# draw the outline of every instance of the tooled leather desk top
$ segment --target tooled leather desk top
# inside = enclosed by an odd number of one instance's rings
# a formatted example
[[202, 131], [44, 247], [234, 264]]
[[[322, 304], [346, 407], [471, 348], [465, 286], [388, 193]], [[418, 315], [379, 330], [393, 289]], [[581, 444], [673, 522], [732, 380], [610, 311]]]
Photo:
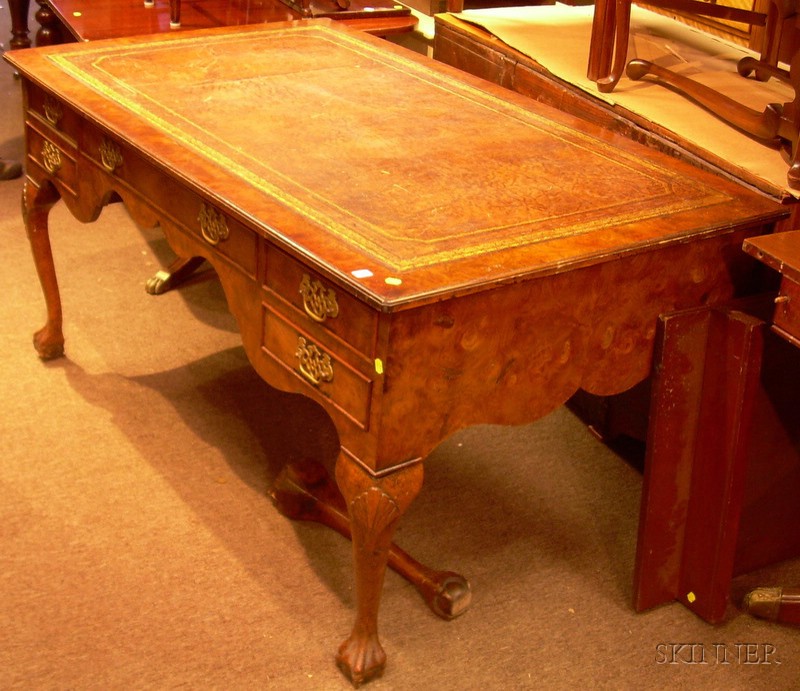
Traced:
[[13, 54], [11, 61], [25, 74], [182, 177], [194, 181], [284, 247], [313, 260], [355, 293], [386, 308], [538, 274], [553, 273], [661, 244], [720, 231], [751, 218], [780, 215], [779, 206], [743, 188], [389, 44], [322, 22], [301, 22], [293, 26], [247, 27], [71, 45]]

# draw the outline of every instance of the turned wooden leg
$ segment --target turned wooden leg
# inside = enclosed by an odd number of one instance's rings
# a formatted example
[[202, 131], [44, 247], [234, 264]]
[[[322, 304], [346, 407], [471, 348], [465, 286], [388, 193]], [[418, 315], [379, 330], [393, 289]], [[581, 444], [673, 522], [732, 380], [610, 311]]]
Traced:
[[181, 24], [181, 0], [170, 0], [170, 28], [179, 28]]
[[59, 44], [62, 42], [61, 25], [58, 18], [46, 0], [36, 0], [39, 7], [35, 14], [36, 21], [40, 25], [36, 35], [36, 46], [39, 47]]
[[796, 625], [800, 625], [800, 588], [765, 587], [754, 590], [745, 597], [744, 604], [744, 609], [754, 616], [775, 622]]
[[335, 659], [339, 667], [355, 686], [383, 674], [386, 657], [378, 638], [377, 619], [384, 577], [393, 534], [399, 520], [420, 490], [423, 478], [423, 467], [421, 461], [409, 464], [385, 476], [377, 477], [371, 475], [364, 468], [341, 452], [336, 465], [336, 480], [348, 506], [353, 542], [357, 612], [355, 622], [349, 638], [342, 643]]
[[172, 262], [167, 269], [158, 271], [154, 276], [148, 279], [145, 286], [146, 292], [152, 295], [160, 295], [176, 287], [181, 283], [189, 278], [204, 262], [204, 258], [200, 257], [192, 257], [187, 259], [179, 258]]
[[49, 236], [48, 217], [51, 208], [60, 198], [56, 190], [50, 184], [39, 188], [29, 177], [24, 186], [22, 198], [23, 215], [35, 265], [44, 295], [47, 309], [47, 321], [44, 327], [34, 334], [34, 345], [40, 358], [47, 360], [61, 357], [64, 353], [64, 339], [62, 329], [62, 308]]
[[614, 23], [614, 3], [609, 0], [596, 0], [594, 4], [593, 20], [590, 41], [590, 48], [587, 69], [587, 76], [592, 82], [608, 74], [612, 60], [614, 47], [613, 40], [615, 28]]
[[[273, 501], [282, 514], [292, 519], [317, 522], [335, 530], [348, 539], [352, 539], [346, 504], [343, 497], [323, 466], [315, 461], [307, 460], [287, 465], [276, 480], [271, 493]], [[447, 620], [453, 619], [466, 611], [471, 601], [471, 591], [468, 581], [461, 575], [448, 571], [438, 571], [421, 564], [394, 543], [389, 545], [388, 566], [397, 572], [414, 586], [430, 609], [438, 616]]]
[[17, 49], [30, 47], [31, 43], [29, 36], [28, 20], [29, 6], [29, 0], [9, 0], [9, 11], [11, 18], [11, 25], [12, 37], [9, 44], [11, 49]]

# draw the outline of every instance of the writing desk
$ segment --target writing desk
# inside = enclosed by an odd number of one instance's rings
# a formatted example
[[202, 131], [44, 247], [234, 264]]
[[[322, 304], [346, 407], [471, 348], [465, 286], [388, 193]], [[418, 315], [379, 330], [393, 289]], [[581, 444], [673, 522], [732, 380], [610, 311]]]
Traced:
[[785, 213], [774, 201], [591, 125], [384, 42], [325, 21], [302, 23], [191, 32], [51, 47], [5, 55], [23, 77], [26, 138], [25, 220], [47, 307], [47, 323], [33, 338], [42, 359], [63, 355], [62, 313], [47, 223], [49, 210], [60, 198], [80, 221], [93, 221], [107, 202], [120, 197], [138, 224], [159, 224], [179, 257], [203, 256], [216, 268], [253, 368], [273, 386], [307, 395], [324, 407], [336, 425], [341, 446], [334, 473], [349, 514], [354, 550], [357, 613], [352, 633], [338, 651], [338, 664], [356, 684], [380, 673], [386, 660], [376, 630], [383, 577], [395, 527], [423, 484], [423, 459], [441, 440], [460, 428], [477, 423], [520, 424], [539, 418], [565, 402], [579, 387], [596, 394], [620, 393], [648, 376], [657, 316], [670, 310], [719, 301], [748, 290], [753, 260], [740, 251], [745, 237], [767, 233]]

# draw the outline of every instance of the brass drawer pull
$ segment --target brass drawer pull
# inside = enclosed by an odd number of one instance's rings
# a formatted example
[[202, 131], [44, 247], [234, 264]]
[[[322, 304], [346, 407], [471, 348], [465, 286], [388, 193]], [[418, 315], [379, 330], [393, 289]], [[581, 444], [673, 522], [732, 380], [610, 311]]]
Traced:
[[60, 151], [54, 144], [49, 141], [44, 141], [42, 148], [42, 158], [44, 167], [52, 174], [54, 174], [62, 167], [62, 156]]
[[100, 145], [99, 150], [102, 165], [108, 172], [112, 172], [123, 163], [123, 160], [121, 152], [119, 148], [113, 141], [104, 138]]
[[56, 100], [49, 96], [45, 98], [43, 106], [44, 113], [46, 120], [54, 126], [57, 126], [63, 116], [63, 111], [60, 103]]
[[295, 355], [298, 359], [300, 373], [312, 384], [316, 386], [323, 382], [332, 382], [334, 374], [333, 371], [333, 365], [330, 356], [319, 349], [316, 345], [308, 343], [304, 337], [299, 337]]
[[219, 212], [212, 207], [201, 203], [201, 207], [198, 219], [202, 236], [210, 245], [214, 246], [228, 238], [229, 232], [225, 217]]
[[316, 280], [312, 280], [308, 274], [304, 274], [300, 286], [299, 291], [302, 295], [304, 309], [307, 315], [317, 322], [322, 323], [328, 318], [334, 318], [338, 316], [339, 310], [335, 292], [331, 289], [327, 288], [320, 282]]

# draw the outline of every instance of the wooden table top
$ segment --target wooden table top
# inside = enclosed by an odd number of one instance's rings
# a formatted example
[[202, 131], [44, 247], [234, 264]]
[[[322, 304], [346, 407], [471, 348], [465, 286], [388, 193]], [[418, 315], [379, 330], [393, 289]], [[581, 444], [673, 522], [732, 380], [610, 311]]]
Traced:
[[800, 282], [800, 230], [786, 232], [750, 238], [744, 242], [744, 250], [764, 263], [782, 274], [792, 278], [795, 282]]
[[252, 26], [66, 45], [5, 55], [23, 74], [211, 196], [225, 209], [381, 311], [407, 307], [508, 282], [556, 273], [744, 226], [749, 219], [780, 218], [785, 212], [767, 198], [600, 129], [382, 41], [322, 20], [286, 25]]
[[[299, 20], [300, 15], [280, 0], [183, 0], [181, 4], [181, 28], [176, 30], [170, 27], [170, 0], [155, 0], [154, 6], [145, 8], [143, 0], [48, 0], [48, 4], [77, 41], [91, 41], [132, 36], [210, 28]], [[354, 8], [378, 5], [381, 12], [372, 12], [368, 19], [359, 18], [342, 20], [353, 28], [383, 35], [412, 31], [418, 20], [404, 7], [389, 0], [355, 0], [350, 4]]]

